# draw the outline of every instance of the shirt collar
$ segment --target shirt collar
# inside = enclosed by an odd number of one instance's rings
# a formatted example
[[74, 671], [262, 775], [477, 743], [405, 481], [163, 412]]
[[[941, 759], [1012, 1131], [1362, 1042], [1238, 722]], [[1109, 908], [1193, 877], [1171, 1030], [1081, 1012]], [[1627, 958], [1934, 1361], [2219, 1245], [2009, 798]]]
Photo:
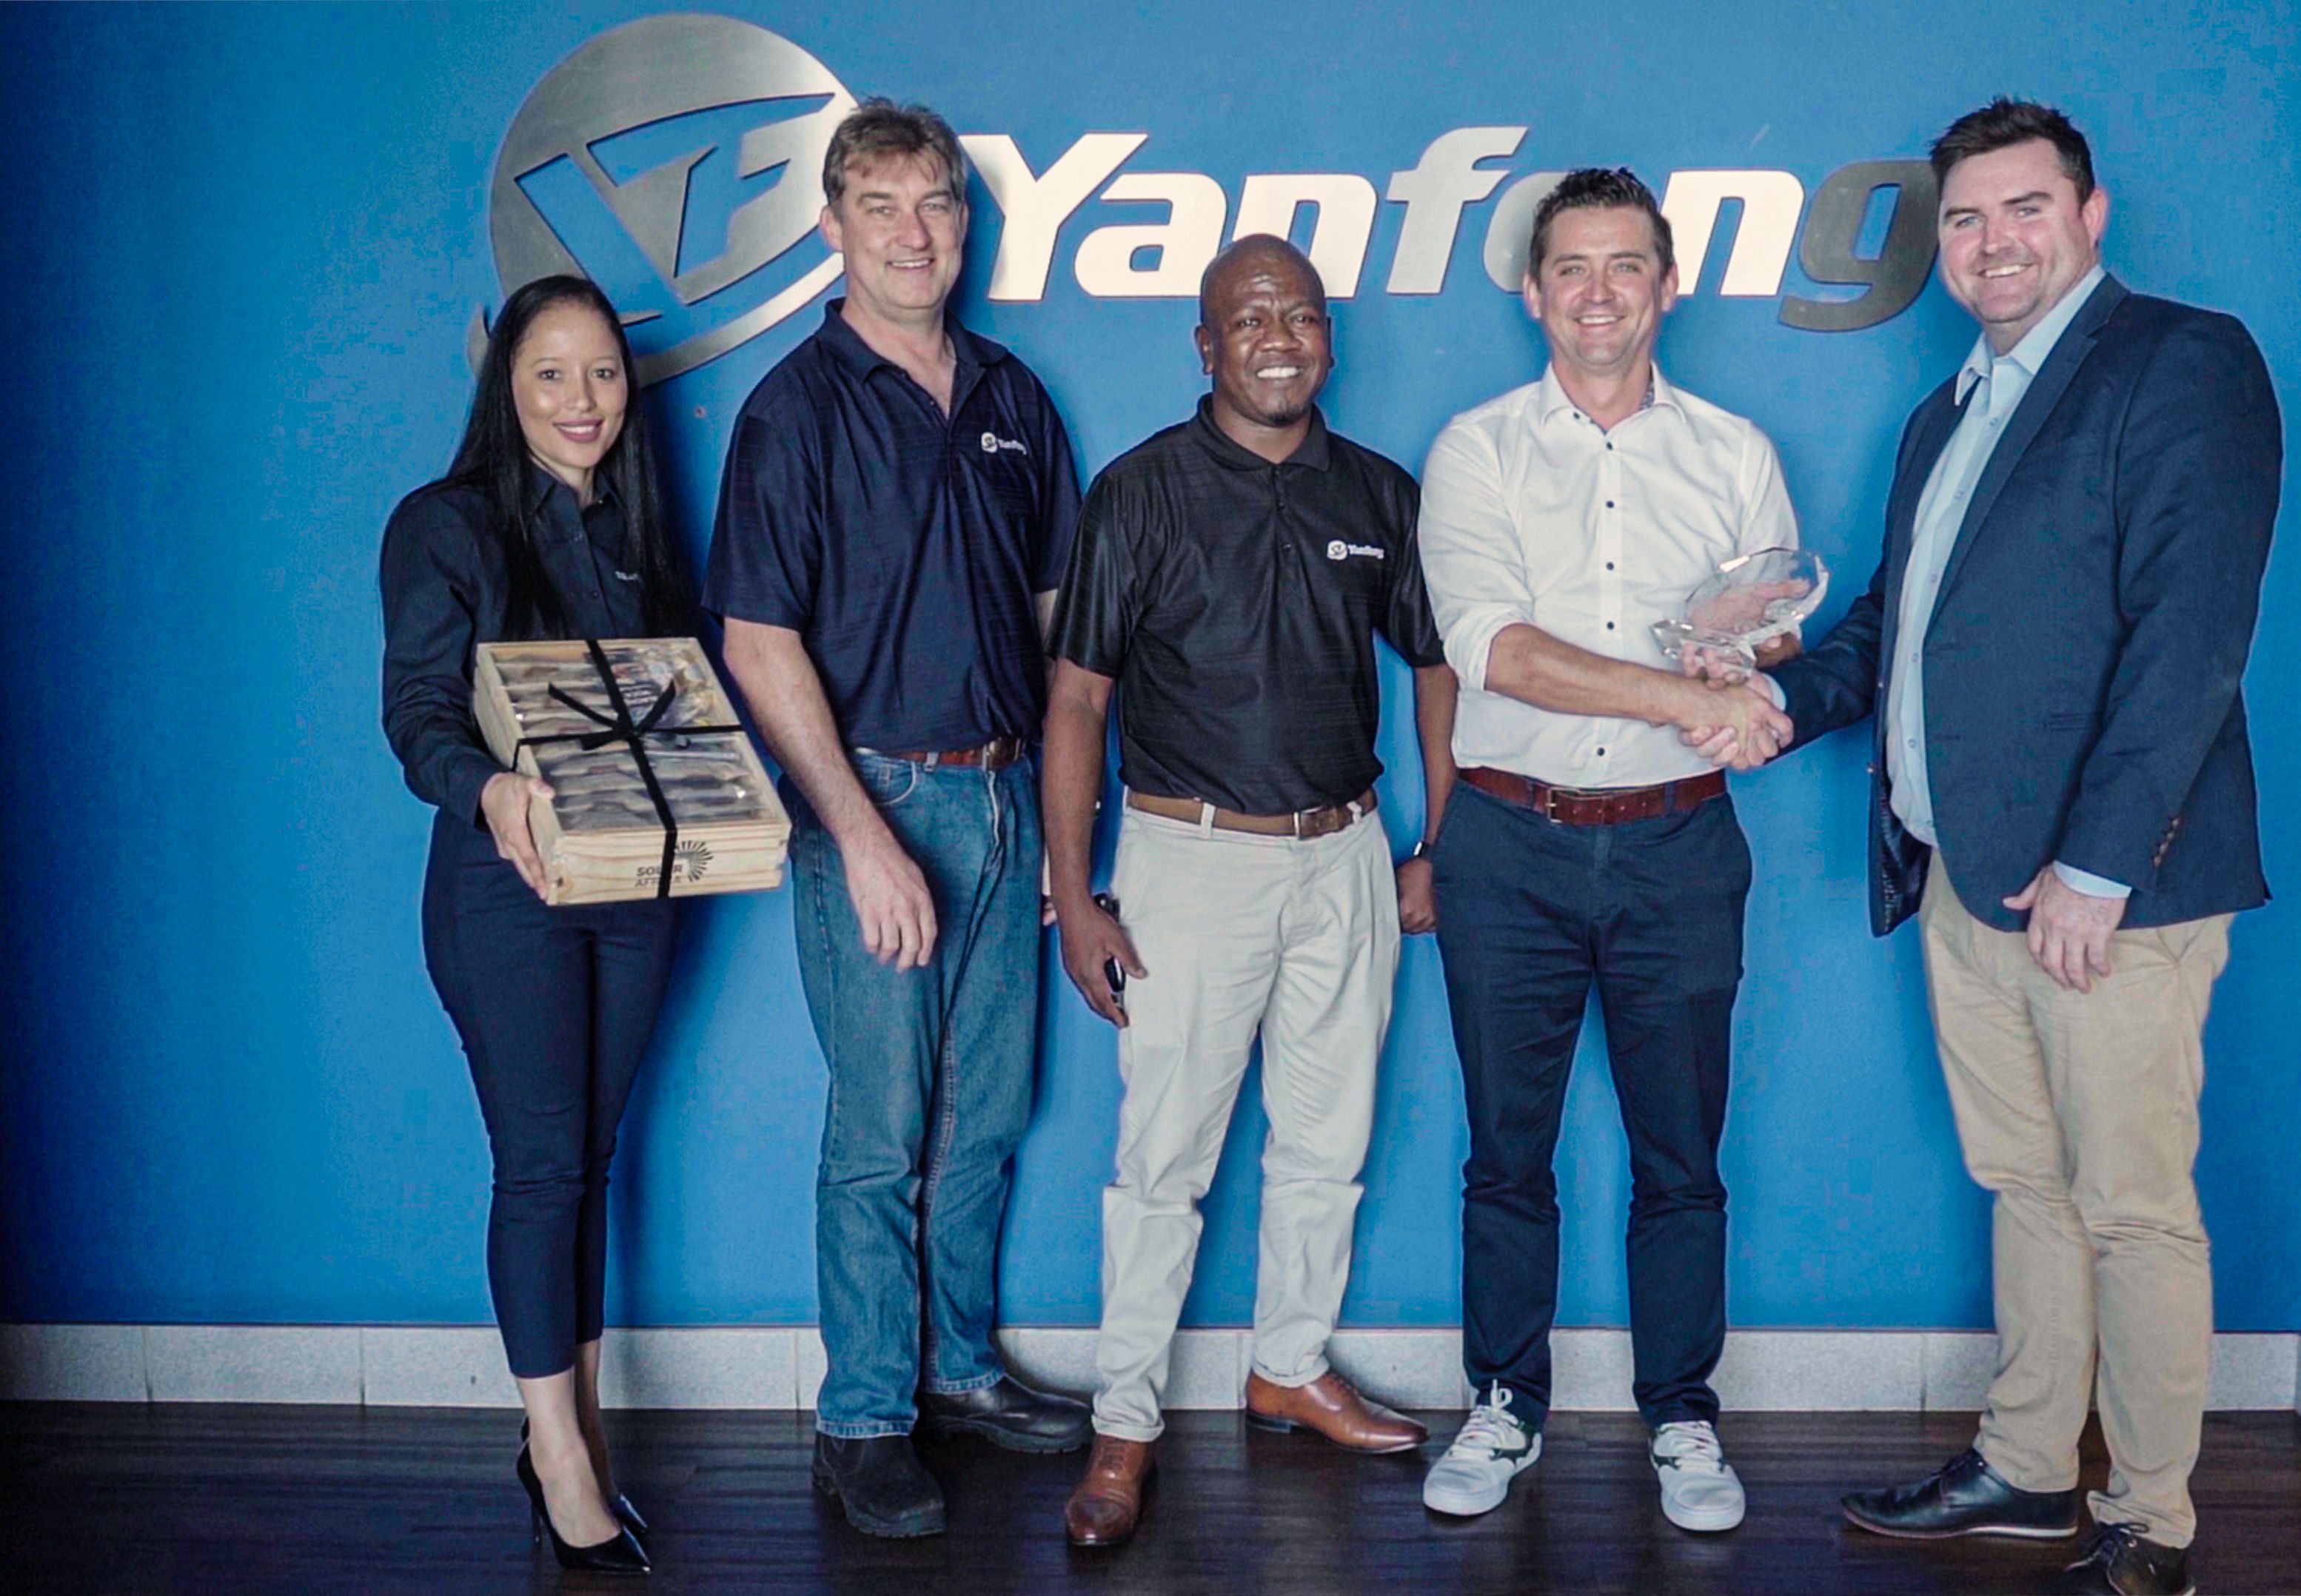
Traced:
[[[859, 378], [882, 367], [900, 370], [897, 363], [874, 350], [843, 318], [844, 297], [832, 299], [826, 304], [824, 322], [816, 337]], [[972, 332], [953, 317], [946, 315], [945, 325], [958, 365], [986, 369], [1008, 358], [1009, 351], [1001, 345]]]
[[[531, 456], [527, 460], [526, 507], [531, 515], [540, 514], [556, 505], [570, 520], [580, 523], [585, 506], [578, 504], [573, 488], [540, 465]], [[604, 473], [594, 472], [595, 505], [616, 505], [617, 501], [613, 483]]]
[[[1234, 441], [1220, 430], [1211, 414], [1211, 395], [1201, 397], [1192, 426], [1198, 441], [1220, 463], [1236, 469], [1264, 469], [1275, 464]], [[1327, 430], [1319, 409], [1314, 404], [1309, 415], [1308, 430], [1297, 449], [1282, 464], [1302, 466], [1323, 472], [1329, 468], [1330, 452]]]
[[2029, 380], [2035, 380], [2071, 322], [2105, 277], [2105, 269], [2098, 261], [2013, 347], [1999, 356], [1991, 350], [1986, 332], [1979, 336], [1958, 375], [1955, 398], [1963, 405], [1974, 384], [1984, 377], [1994, 377], [1998, 362], [2006, 362], [2019, 367]]
[[[1537, 422], [1545, 422], [1562, 410], [1579, 415], [1583, 414], [1580, 405], [1569, 396], [1556, 376], [1555, 363], [1552, 363], [1536, 386], [1535, 410]], [[1639, 408], [1641, 412], [1665, 406], [1684, 414], [1684, 405], [1675, 389], [1664, 377], [1657, 365], [1651, 365], [1648, 389]]]

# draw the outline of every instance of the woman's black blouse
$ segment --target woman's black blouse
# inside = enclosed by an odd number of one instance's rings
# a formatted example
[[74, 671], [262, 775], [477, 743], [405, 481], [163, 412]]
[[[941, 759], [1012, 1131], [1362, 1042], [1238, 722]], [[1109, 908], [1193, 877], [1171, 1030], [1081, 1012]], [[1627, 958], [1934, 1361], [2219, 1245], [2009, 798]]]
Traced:
[[[473, 490], [434, 483], [402, 500], [387, 524], [380, 565], [385, 632], [382, 723], [411, 790], [450, 815], [483, 825], [479, 796], [487, 781], [503, 768], [484, 746], [471, 706], [475, 644], [503, 638], [508, 585], [501, 545], [488, 525], [485, 499]], [[586, 509], [565, 484], [537, 469], [530, 473], [532, 535], [546, 578], [560, 599], [573, 636], [606, 638], [648, 635], [641, 574], [628, 557], [623, 510], [606, 494]]]

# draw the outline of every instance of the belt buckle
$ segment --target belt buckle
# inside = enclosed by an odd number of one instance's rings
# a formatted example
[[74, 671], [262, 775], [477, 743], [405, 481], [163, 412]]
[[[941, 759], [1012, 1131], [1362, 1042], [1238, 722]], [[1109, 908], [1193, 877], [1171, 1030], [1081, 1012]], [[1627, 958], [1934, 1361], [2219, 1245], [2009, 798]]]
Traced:
[[1540, 817], [1553, 823], [1559, 822], [1556, 809], [1560, 790], [1557, 787], [1543, 782], [1539, 787], [1539, 798], [1534, 808]]

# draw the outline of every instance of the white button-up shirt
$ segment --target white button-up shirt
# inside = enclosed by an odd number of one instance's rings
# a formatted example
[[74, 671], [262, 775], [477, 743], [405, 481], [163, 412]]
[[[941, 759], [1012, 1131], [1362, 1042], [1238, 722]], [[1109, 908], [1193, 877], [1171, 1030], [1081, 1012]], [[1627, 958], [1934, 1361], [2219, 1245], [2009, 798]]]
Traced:
[[1686, 595], [1736, 554], [1798, 544], [1797, 526], [1772, 443], [1756, 426], [1666, 382], [1656, 371], [1651, 405], [1606, 431], [1582, 412], [1552, 374], [1455, 417], [1435, 441], [1424, 473], [1419, 538], [1431, 605], [1462, 689], [1452, 747], [1458, 765], [1497, 767], [1560, 787], [1598, 789], [1645, 786], [1702, 774], [1712, 767], [1670, 728], [1633, 720], [1552, 712], [1485, 689], [1493, 641], [1506, 627], [1522, 623], [1594, 654], [1661, 669], [1675, 669], [1652, 636], [1653, 622], [1681, 617]]
[[[1928, 478], [1916, 510], [1911, 554], [1904, 573], [1886, 709], [1887, 730], [1886, 750], [1890, 806], [1910, 834], [1930, 847], [1937, 841], [1927, 761], [1922, 650], [1943, 579], [1974, 491], [2010, 419], [2075, 315], [2104, 278], [2104, 269], [2096, 264], [2009, 352], [1995, 355], [1985, 335], [1978, 338], [1956, 380], [1955, 396], [1964, 412]], [[2057, 863], [2056, 869], [2069, 885], [2096, 895], [2124, 896], [2128, 888]]]

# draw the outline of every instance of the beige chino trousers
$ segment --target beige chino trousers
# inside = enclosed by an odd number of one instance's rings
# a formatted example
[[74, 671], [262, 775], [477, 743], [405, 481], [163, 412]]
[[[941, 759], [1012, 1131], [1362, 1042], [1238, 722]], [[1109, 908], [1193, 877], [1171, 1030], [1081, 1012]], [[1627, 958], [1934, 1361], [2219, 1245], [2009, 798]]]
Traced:
[[1959, 901], [1937, 852], [1920, 911], [1929, 991], [1937, 1042], [1968, 1171], [1995, 1196], [1992, 1265], [2000, 1360], [1976, 1443], [1993, 1468], [2021, 1490], [2066, 1491], [2077, 1483], [2079, 1436], [2096, 1391], [2112, 1465], [2107, 1489], [2088, 1498], [2096, 1521], [2128, 1523], [2163, 1545], [2188, 1546], [2196, 1525], [2187, 1483], [2197, 1456], [2209, 1381], [2213, 1319], [2208, 1246], [2193, 1180], [2204, 1072], [2201, 1033], [2213, 982], [2227, 961], [2229, 915], [2113, 934], [2110, 973], [2088, 994], [2063, 990], [2035, 964], [2022, 936], [1977, 922]]
[[1192, 1276], [1202, 1226], [1197, 1206], [1210, 1184], [1256, 1034], [1263, 1040], [1263, 1099], [1270, 1126], [1264, 1150], [1253, 1344], [1254, 1370], [1278, 1385], [1300, 1386], [1319, 1378], [1345, 1284], [1401, 937], [1389, 842], [1374, 817], [1309, 841], [1221, 831], [1127, 808], [1123, 818], [1112, 884], [1122, 922], [1149, 973], [1125, 987], [1129, 1025], [1119, 1032], [1122, 1103], [1115, 1181], [1103, 1194], [1103, 1311], [1098, 1343], [1094, 1425], [1100, 1433], [1145, 1442], [1158, 1437], [1174, 1334]]

